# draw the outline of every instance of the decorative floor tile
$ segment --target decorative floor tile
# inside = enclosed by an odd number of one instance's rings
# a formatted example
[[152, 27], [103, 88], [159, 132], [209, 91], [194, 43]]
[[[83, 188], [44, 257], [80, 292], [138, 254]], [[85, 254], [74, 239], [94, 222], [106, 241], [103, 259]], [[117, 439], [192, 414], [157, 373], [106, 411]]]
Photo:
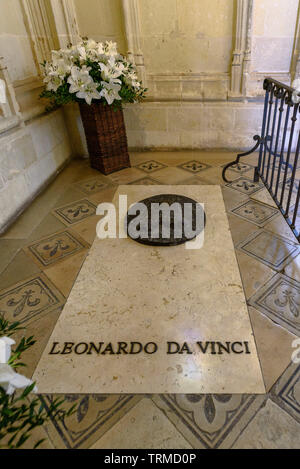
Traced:
[[141, 163], [135, 167], [147, 173], [152, 173], [156, 171], [166, 167], [166, 165], [162, 163], [152, 160]]
[[230, 167], [231, 170], [236, 172], [240, 174], [242, 174], [255, 168], [251, 165], [246, 163], [241, 163], [241, 162], [239, 163], [234, 165]]
[[54, 210], [54, 213], [61, 219], [68, 224], [73, 224], [79, 222], [88, 217], [92, 216], [96, 214], [96, 208], [89, 200], [83, 199], [61, 207]]
[[247, 195], [241, 193], [224, 186], [221, 187], [225, 206], [226, 207], [226, 211], [230, 211], [236, 207], [249, 200]]
[[59, 307], [63, 306], [65, 300], [61, 293], [59, 292], [45, 275], [41, 274], [40, 275], [19, 283], [10, 288], [5, 290], [0, 293], [0, 314], [4, 315], [5, 318], [12, 321], [17, 321], [23, 324], [37, 319], [42, 315], [46, 313], [48, 314]]
[[102, 179], [98, 178], [93, 178], [95, 179], [86, 180], [76, 184], [76, 186], [80, 188], [81, 191], [88, 195], [93, 194], [107, 188], [109, 184]]
[[[133, 407], [142, 399], [143, 395], [120, 395], [98, 394], [90, 394], [86, 395], [66, 395], [67, 409], [75, 403], [77, 406], [77, 412], [65, 419], [61, 420], [54, 420], [46, 425], [47, 432], [55, 448], [65, 448], [69, 449], [84, 448], [88, 448], [92, 445]], [[57, 396], [53, 395], [41, 396], [46, 406]]]
[[277, 403], [280, 407], [290, 414], [295, 420], [300, 423], [300, 364], [291, 363], [284, 373], [273, 388], [271, 393], [271, 397], [273, 401]]
[[242, 177], [238, 179], [232, 182], [233, 183], [226, 184], [226, 186], [238, 191], [249, 195], [252, 194], [257, 191], [264, 186], [263, 185], [262, 183], [255, 183], [250, 179], [243, 177]]
[[211, 167], [212, 166], [210, 166], [199, 161], [194, 160], [187, 162], [177, 166], [191, 173], [196, 174], [202, 171]]
[[259, 226], [262, 226], [272, 219], [274, 217], [279, 215], [278, 210], [255, 201], [250, 200], [238, 207], [232, 210], [232, 214], [233, 213], [238, 216]]
[[270, 232], [260, 230], [238, 245], [237, 249], [241, 250], [251, 256], [264, 263], [275, 270], [280, 271], [299, 253], [299, 246]]
[[190, 445], [159, 408], [154, 404], [150, 398], [144, 398], [132, 409], [98, 441], [90, 449], [160, 449], [193, 449]]
[[250, 298], [249, 303], [251, 305], [268, 316], [275, 322], [281, 325], [296, 335], [300, 337], [300, 284], [297, 282], [281, 274], [277, 274]]
[[42, 239], [35, 243], [30, 245], [26, 248], [26, 252], [30, 253], [37, 262], [43, 267], [49, 266], [55, 263], [87, 248], [88, 244], [83, 239], [69, 231], [65, 231], [60, 233], [57, 233], [47, 238]]
[[266, 397], [262, 396], [231, 394], [207, 394], [203, 395], [197, 394], [172, 394], [166, 395], [153, 396], [153, 400], [194, 448], [230, 448], [234, 442], [265, 401]]
[[160, 185], [161, 183], [149, 177], [145, 177], [145, 178], [140, 179], [136, 181], [134, 181], [129, 184], [133, 185]]

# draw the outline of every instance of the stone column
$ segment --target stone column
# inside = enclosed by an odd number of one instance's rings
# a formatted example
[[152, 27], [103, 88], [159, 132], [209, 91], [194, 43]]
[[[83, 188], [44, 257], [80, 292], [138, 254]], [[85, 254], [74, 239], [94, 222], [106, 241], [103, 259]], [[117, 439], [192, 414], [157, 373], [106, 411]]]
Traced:
[[253, 6], [253, 0], [237, 0], [236, 22], [235, 43], [231, 71], [231, 85], [229, 95], [231, 97], [241, 97], [246, 95], [247, 91], [247, 84], [248, 76], [250, 71], [251, 55], [252, 22]]
[[75, 6], [73, 0], [50, 0], [54, 17], [58, 40], [60, 48], [66, 48], [69, 43], [75, 44], [79, 42], [80, 40], [79, 30], [77, 22]]
[[122, 0], [125, 27], [127, 43], [128, 47], [128, 55], [130, 59], [136, 66], [138, 71], [139, 77], [142, 81], [144, 86], [146, 86], [146, 74], [144, 62], [144, 58], [141, 46], [141, 29], [140, 25], [139, 4], [138, 0]]

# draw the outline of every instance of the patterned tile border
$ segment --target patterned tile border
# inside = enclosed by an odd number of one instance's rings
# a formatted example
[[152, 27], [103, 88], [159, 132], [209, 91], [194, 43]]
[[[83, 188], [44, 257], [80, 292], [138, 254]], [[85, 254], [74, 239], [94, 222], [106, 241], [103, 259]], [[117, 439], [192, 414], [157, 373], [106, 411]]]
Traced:
[[[132, 408], [143, 398], [143, 395], [121, 395], [88, 394], [84, 395], [68, 395], [64, 396], [69, 406], [76, 404], [78, 408], [77, 412], [72, 416], [64, 420], [57, 420], [52, 419], [51, 423], [47, 425], [47, 432], [55, 447], [72, 449], [83, 448], [89, 448], [93, 444], [100, 439], [102, 435], [116, 423]], [[55, 396], [50, 395], [40, 396], [47, 408]]]
[[48, 237], [42, 239], [28, 246], [25, 251], [32, 256], [35, 261], [43, 268], [54, 265], [53, 264], [79, 252], [89, 247], [89, 245], [81, 238], [68, 230], [60, 232]]
[[58, 208], [54, 209], [53, 213], [66, 224], [69, 225], [80, 222], [88, 217], [96, 215], [96, 206], [86, 199], [82, 199], [63, 206]]
[[[231, 170], [240, 174], [242, 174], [249, 171], [253, 169], [254, 171], [254, 166], [248, 163], [244, 163], [240, 162], [239, 164], [236, 164], [230, 167], [230, 171]], [[223, 165], [222, 168], [223, 168], [227, 165]]]
[[250, 236], [245, 240], [238, 244], [236, 248], [256, 259], [277, 271], [281, 271], [291, 260], [299, 254], [299, 245], [296, 244], [271, 232], [260, 230]]
[[21, 323], [30, 323], [38, 319], [40, 315], [48, 314], [60, 307], [62, 308], [65, 302], [65, 298], [46, 276], [42, 274], [40, 274], [17, 284], [0, 292], [0, 314], [4, 315], [5, 318], [12, 321], [17, 321]]
[[105, 189], [110, 185], [109, 182], [104, 182], [104, 180], [103, 179], [98, 177], [99, 178], [94, 178], [82, 181], [75, 183], [76, 187], [77, 187], [83, 192], [88, 195], [96, 193]]
[[272, 320], [290, 331], [296, 335], [300, 336], [300, 284], [296, 281], [289, 278], [282, 274], [278, 274], [273, 277], [249, 299], [249, 304], [268, 316]]
[[207, 170], [205, 169], [211, 168], [211, 166], [207, 164], [200, 162], [201, 161], [192, 160], [179, 165], [177, 165], [177, 167], [182, 169], [193, 174], [197, 174], [202, 171]]
[[150, 161], [142, 162], [134, 167], [145, 172], [146, 173], [152, 173], [156, 171], [160, 170], [168, 166], [160, 162], [153, 160], [148, 160]]
[[241, 218], [248, 221], [253, 223], [258, 226], [263, 226], [273, 218], [279, 215], [278, 209], [273, 208], [261, 203], [251, 200], [250, 200], [231, 210], [231, 214], [232, 213]]
[[210, 394], [202, 395], [196, 395], [190, 394], [183, 395], [180, 394], [176, 395], [163, 395], [153, 396], [153, 402], [159, 407], [194, 448], [230, 448], [240, 434], [259, 410], [266, 400], [267, 396], [263, 395], [259, 396], [251, 395], [214, 395]]
[[242, 177], [238, 179], [237, 179], [230, 183], [226, 184], [226, 187], [230, 187], [230, 188], [246, 194], [250, 195], [257, 191], [263, 187], [263, 183], [254, 183], [251, 179], [243, 177]]
[[[290, 365], [283, 374], [278, 381], [274, 386], [271, 391], [271, 399], [279, 405], [283, 409], [291, 415], [296, 421], [300, 423], [300, 363], [291, 363]], [[298, 356], [300, 356], [300, 352], [298, 352]], [[300, 348], [300, 343], [297, 347]]]

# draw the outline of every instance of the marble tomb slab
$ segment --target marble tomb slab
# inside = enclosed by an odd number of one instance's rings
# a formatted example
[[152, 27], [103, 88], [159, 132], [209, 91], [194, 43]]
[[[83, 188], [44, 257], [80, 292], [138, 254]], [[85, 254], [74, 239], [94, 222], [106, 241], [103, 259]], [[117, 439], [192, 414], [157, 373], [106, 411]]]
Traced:
[[[156, 194], [169, 193], [184, 195], [204, 204], [206, 219], [204, 246], [200, 249], [189, 250], [183, 245], [168, 247], [145, 246], [130, 239], [95, 239], [42, 356], [33, 377], [37, 384], [39, 393], [255, 393], [266, 393], [258, 357], [220, 186], [130, 186], [120, 186], [113, 199], [117, 207], [118, 194], [127, 194], [128, 206]], [[131, 342], [156, 343], [157, 349], [151, 344], [139, 353], [129, 354]], [[118, 342], [124, 342], [129, 345], [119, 350]], [[138, 351], [140, 346], [135, 344], [131, 351]]]

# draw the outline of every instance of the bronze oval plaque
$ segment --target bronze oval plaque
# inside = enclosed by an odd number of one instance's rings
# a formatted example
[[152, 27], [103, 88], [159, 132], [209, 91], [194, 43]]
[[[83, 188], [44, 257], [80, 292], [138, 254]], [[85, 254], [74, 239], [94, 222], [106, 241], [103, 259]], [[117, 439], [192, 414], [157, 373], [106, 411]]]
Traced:
[[205, 226], [206, 220], [205, 214], [202, 205], [189, 197], [172, 194], [161, 194], [143, 200], [135, 204], [128, 210], [126, 218], [127, 225], [126, 230], [129, 237], [137, 242], [147, 245], [162, 246], [175, 246], [192, 240], [202, 232]]

